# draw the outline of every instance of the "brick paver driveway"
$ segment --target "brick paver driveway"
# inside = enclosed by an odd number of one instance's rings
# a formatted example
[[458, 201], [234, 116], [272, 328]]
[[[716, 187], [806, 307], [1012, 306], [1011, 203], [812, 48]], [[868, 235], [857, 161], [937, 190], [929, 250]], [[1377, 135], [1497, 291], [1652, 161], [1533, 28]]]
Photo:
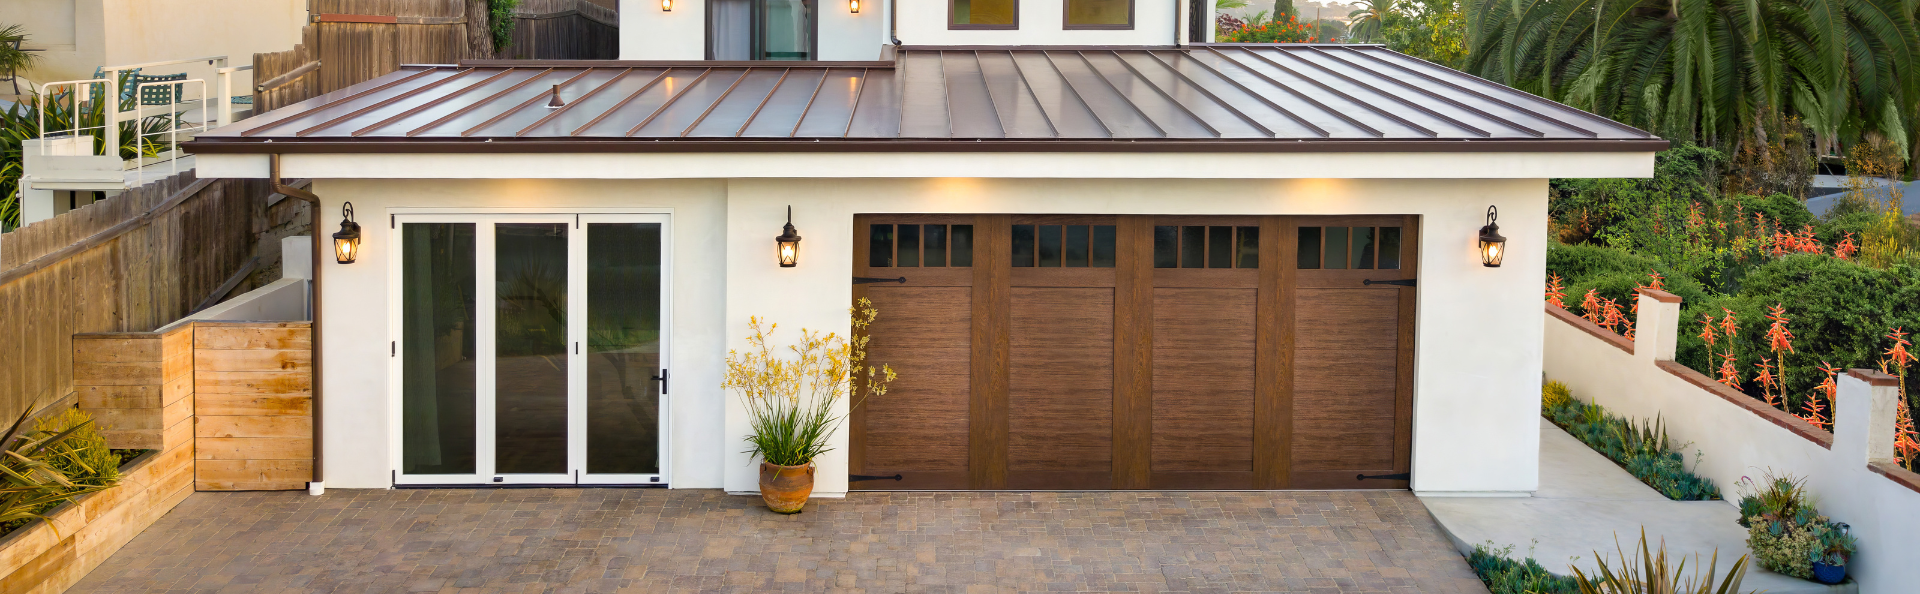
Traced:
[[758, 499], [699, 490], [615, 489], [509, 490], [335, 490], [319, 498], [296, 492], [196, 493], [79, 583], [73, 592], [404, 591], [608, 592], [613, 591], [1147, 591], [1486, 592], [1417, 500], [1406, 492], [982, 493], [857, 493], [844, 500], [816, 500], [802, 515], [778, 516], [759, 506]]

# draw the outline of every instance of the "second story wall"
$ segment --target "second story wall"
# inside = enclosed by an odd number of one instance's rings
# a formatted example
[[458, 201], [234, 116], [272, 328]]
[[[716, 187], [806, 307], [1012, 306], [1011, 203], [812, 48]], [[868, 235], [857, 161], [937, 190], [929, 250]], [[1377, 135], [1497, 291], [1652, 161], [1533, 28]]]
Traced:
[[[813, 0], [810, 9], [813, 31], [809, 59], [837, 61], [880, 59], [882, 46], [889, 43], [889, 27], [897, 28], [898, 41], [906, 45], [1174, 45], [1181, 1], [1173, 0], [1079, 0], [860, 0], [860, 12], [853, 13], [848, 0]], [[734, 59], [752, 47], [753, 19], [770, 5], [797, 5], [799, 0], [672, 0], [672, 10], [662, 10], [662, 0], [621, 0], [621, 58], [632, 60], [679, 60]], [[1097, 21], [1090, 26], [1070, 26], [1067, 22], [1071, 2], [1078, 21]], [[897, 20], [888, 11], [898, 9]]]
[[[90, 78], [97, 67], [222, 55], [229, 56], [231, 66], [250, 65], [253, 53], [287, 50], [300, 41], [300, 29], [308, 17], [305, 0], [0, 0], [0, 23], [23, 25], [29, 37], [23, 48], [39, 49], [40, 63], [20, 75], [37, 83]], [[252, 85], [243, 71], [235, 79], [236, 95]], [[206, 78], [211, 71], [191, 70], [190, 77]], [[179, 72], [180, 67], [160, 73]]]

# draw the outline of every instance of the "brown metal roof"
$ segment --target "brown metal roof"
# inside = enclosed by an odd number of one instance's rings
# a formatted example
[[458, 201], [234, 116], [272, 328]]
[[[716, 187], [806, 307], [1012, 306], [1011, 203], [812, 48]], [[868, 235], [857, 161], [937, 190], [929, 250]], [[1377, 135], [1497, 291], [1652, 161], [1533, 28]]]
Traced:
[[[1218, 44], [1180, 48], [1114, 47], [906, 47], [890, 62], [788, 62], [473, 61], [458, 65], [414, 66], [202, 135], [188, 146], [196, 152], [391, 152], [927, 150], [1208, 151], [1647, 151], [1664, 149], [1666, 142], [1641, 130], [1374, 45]], [[556, 87], [564, 106], [548, 105]]]

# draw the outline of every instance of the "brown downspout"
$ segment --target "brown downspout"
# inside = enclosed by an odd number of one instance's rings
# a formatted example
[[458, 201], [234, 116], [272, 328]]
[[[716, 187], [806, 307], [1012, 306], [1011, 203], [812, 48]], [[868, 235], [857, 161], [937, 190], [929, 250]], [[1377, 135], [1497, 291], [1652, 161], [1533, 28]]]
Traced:
[[283, 195], [305, 201], [310, 205], [311, 265], [310, 310], [310, 337], [312, 380], [311, 384], [312, 400], [312, 431], [313, 457], [312, 482], [324, 484], [322, 393], [322, 380], [321, 281], [322, 253], [321, 228], [319, 224], [320, 200], [314, 193], [284, 184], [281, 175], [281, 154], [270, 154], [270, 181], [272, 190]]

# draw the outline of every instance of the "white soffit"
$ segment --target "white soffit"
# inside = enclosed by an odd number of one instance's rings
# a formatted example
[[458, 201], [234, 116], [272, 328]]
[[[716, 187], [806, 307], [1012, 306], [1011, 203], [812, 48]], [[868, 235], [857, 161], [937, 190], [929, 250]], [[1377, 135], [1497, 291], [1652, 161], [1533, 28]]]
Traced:
[[[690, 179], [763, 178], [952, 178], [1179, 179], [1465, 179], [1648, 178], [1654, 173], [1654, 152], [1402, 153], [1023, 153], [1001, 152], [961, 153], [735, 153], [591, 153], [287, 154], [282, 157], [282, 175], [288, 179]], [[268, 178], [268, 155], [257, 154], [197, 154], [200, 178]]]

